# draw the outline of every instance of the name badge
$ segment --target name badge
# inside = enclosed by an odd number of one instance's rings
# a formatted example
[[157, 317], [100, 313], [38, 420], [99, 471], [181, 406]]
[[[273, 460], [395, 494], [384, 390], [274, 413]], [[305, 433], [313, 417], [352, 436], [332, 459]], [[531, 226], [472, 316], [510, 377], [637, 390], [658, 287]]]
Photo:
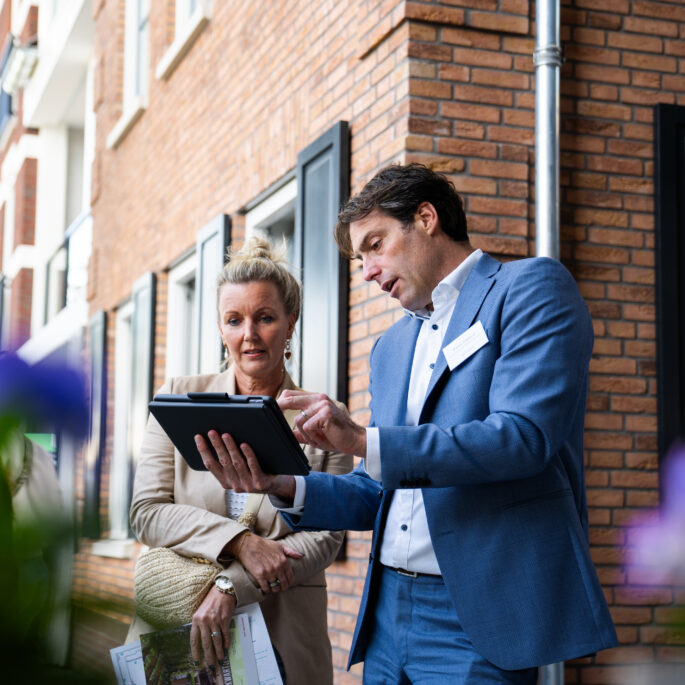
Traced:
[[442, 350], [451, 371], [472, 355], [479, 349], [489, 342], [486, 334], [480, 320], [477, 322], [447, 345]]

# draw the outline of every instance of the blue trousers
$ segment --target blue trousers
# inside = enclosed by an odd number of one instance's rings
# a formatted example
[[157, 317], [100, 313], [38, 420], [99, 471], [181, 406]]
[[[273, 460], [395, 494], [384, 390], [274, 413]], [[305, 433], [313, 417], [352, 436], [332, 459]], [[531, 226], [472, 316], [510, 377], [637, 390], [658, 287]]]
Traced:
[[537, 668], [515, 671], [503, 671], [477, 654], [462, 628], [442, 579], [438, 577], [422, 576], [415, 578], [404, 576], [384, 567], [375, 608], [375, 623], [365, 657], [363, 685], [504, 685], [534, 685], [537, 681]]

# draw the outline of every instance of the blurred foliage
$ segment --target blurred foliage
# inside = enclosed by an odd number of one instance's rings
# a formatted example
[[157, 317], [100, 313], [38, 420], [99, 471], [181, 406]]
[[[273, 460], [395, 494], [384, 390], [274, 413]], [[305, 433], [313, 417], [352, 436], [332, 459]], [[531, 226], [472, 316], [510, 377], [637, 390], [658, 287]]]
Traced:
[[58, 549], [74, 547], [71, 527], [65, 516], [17, 516], [12, 499], [31, 475], [25, 464], [24, 430], [29, 425], [49, 426], [51, 431], [64, 431], [80, 439], [86, 436], [88, 425], [88, 409], [85, 397], [83, 377], [74, 369], [46, 363], [29, 365], [12, 353], [1, 353], [0, 358], [0, 605], [0, 665], [3, 683], [36, 683], [47, 684], [74, 683], [93, 684], [101, 682], [99, 677], [50, 664], [47, 659], [46, 634], [56, 608], [53, 595], [55, 578], [52, 563]]

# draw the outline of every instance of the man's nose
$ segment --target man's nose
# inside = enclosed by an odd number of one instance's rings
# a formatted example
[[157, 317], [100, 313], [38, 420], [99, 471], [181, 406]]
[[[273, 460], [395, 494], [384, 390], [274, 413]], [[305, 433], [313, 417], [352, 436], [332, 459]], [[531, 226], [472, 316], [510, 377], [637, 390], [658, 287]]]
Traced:
[[379, 274], [380, 270], [373, 259], [369, 258], [363, 258], [362, 269], [363, 267], [363, 278], [367, 281], [371, 281], [375, 279]]

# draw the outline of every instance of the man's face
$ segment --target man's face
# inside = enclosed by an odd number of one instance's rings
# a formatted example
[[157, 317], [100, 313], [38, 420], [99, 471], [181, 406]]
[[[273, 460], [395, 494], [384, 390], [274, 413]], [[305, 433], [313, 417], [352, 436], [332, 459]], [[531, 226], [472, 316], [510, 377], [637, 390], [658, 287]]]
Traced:
[[350, 223], [349, 231], [354, 257], [362, 260], [364, 280], [377, 282], [381, 289], [400, 302], [407, 309], [414, 311], [426, 307], [431, 301], [432, 290], [439, 281], [435, 272], [435, 261], [432, 257], [435, 241], [432, 241], [421, 220], [415, 220], [413, 226], [405, 230], [401, 222], [376, 210], [362, 219]]

